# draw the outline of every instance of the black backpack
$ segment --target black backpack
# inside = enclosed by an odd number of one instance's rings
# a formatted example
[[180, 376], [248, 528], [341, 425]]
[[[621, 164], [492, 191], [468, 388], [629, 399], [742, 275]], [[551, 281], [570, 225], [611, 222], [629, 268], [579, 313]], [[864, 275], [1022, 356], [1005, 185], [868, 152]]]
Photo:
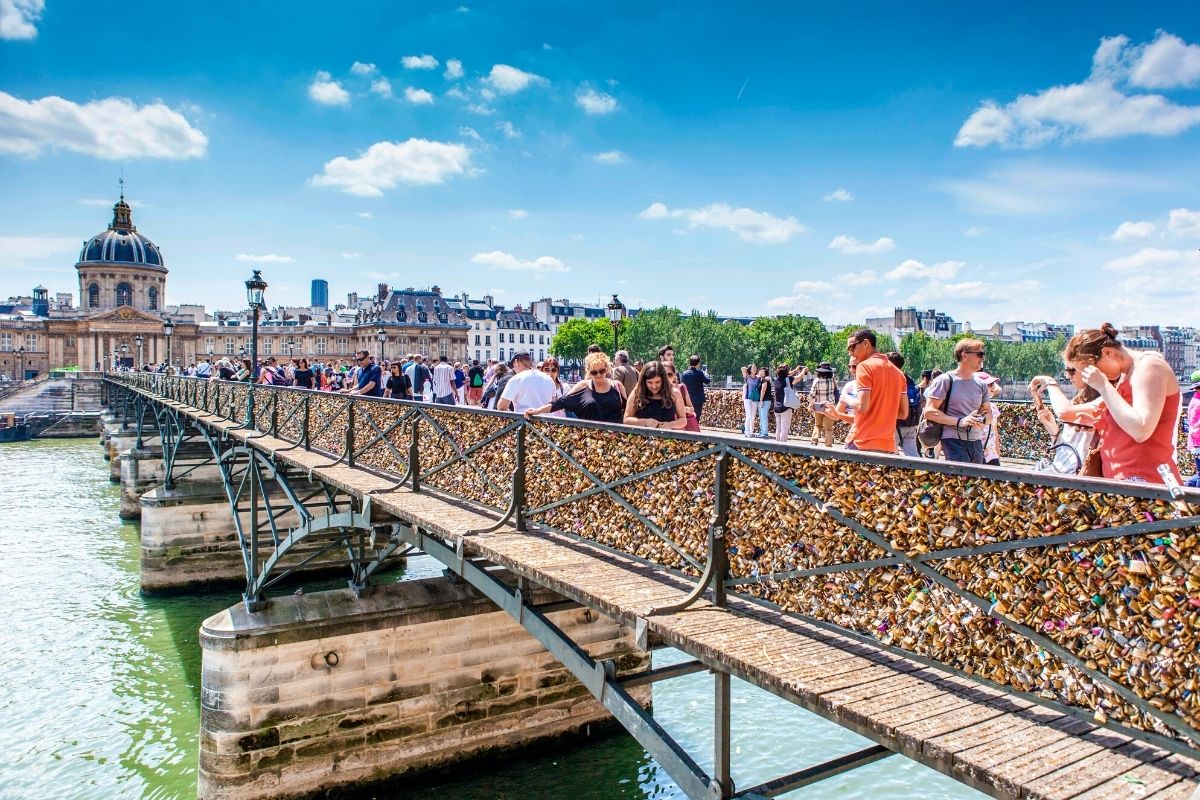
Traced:
[[906, 374], [906, 389], [909, 405], [909, 411], [907, 417], [898, 421], [898, 427], [912, 427], [918, 425], [920, 421], [923, 408], [923, 396], [912, 380]]

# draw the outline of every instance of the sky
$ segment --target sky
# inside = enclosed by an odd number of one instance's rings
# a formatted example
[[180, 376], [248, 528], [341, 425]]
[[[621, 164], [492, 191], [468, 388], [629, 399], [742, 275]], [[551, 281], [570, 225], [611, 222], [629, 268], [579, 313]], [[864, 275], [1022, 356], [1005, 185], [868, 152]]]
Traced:
[[82, 241], [107, 227], [122, 173], [137, 227], [161, 247], [170, 275], [167, 301], [228, 309], [244, 306], [243, 280], [261, 267], [272, 304], [307, 305], [311, 278], [326, 278], [334, 300], [386, 284], [493, 296], [508, 307], [544, 297], [606, 303], [614, 292], [630, 307], [668, 305], [735, 315], [805, 313], [831, 324], [857, 322], [908, 305], [937, 309], [979, 328], [1010, 321], [1200, 325], [1200, 7], [1192, 3], [1008, 3], [1001, 12], [985, 4], [421, 2], [89, 3], [58, 0], [0, 0], [0, 296], [27, 294], [33, 285], [78, 293], [73, 266]]

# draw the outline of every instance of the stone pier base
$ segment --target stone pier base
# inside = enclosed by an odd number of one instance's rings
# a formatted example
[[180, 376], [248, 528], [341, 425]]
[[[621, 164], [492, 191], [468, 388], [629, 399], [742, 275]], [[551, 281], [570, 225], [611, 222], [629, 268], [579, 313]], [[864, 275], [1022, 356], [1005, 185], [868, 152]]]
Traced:
[[[309, 796], [353, 783], [355, 788], [566, 737], [615, 723], [599, 703], [526, 632], [468, 586], [439, 578], [386, 585], [357, 602], [348, 590], [274, 598], [267, 610], [251, 615], [240, 604], [206, 620], [199, 632], [203, 655], [198, 796], [201, 800], [250, 800]], [[622, 674], [648, 669], [650, 656], [635, 649], [631, 632], [607, 618], [578, 607], [552, 613], [551, 620], [596, 658], [614, 658]], [[650, 686], [632, 689], [637, 700], [649, 705]]]
[[176, 590], [214, 584], [245, 583], [245, 568], [229, 503], [220, 482], [182, 483], [170, 491], [158, 485], [140, 496], [141, 532], [140, 579], [142, 591]]

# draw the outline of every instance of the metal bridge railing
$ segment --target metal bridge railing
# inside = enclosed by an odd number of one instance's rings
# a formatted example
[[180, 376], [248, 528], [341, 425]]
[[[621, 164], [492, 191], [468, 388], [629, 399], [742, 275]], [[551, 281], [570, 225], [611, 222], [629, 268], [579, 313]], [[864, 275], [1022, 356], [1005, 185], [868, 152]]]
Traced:
[[697, 581], [691, 602], [706, 592], [719, 604], [727, 592], [803, 617], [815, 623], [1170, 748], [1193, 753], [1200, 741], [1200, 491], [1172, 495], [1165, 487], [772, 443], [550, 418], [529, 421], [510, 413], [154, 375], [116, 378], [151, 395], [173, 399], [212, 415], [242, 421], [249, 412], [258, 432], [350, 465], [396, 479], [395, 488], [430, 489], [489, 508], [524, 531], [528, 524], [592, 542]]

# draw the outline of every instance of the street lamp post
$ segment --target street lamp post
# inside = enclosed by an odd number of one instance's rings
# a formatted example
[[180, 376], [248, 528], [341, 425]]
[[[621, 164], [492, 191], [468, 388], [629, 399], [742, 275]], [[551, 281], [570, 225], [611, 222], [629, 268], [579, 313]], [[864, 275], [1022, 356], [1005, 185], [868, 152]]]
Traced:
[[294, 359], [295, 344], [296, 344], [294, 337], [289, 337], [285, 343], [288, 349], [289, 355], [289, 359]]
[[[248, 304], [252, 313], [251, 358], [250, 382], [254, 384], [256, 377], [258, 346], [257, 336], [260, 314], [265, 308], [264, 294], [268, 284], [262, 279], [260, 270], [254, 270], [251, 278], [245, 282]], [[253, 391], [247, 391], [247, 402], [246, 427], [252, 428], [254, 419], [253, 408]]]
[[143, 351], [144, 338], [140, 333], [133, 338], [137, 348], [137, 363], [136, 368], [139, 369], [144, 365]]
[[381, 363], [386, 360], [385, 354], [387, 337], [387, 330], [381, 325], [377, 331], [377, 338], [380, 344], [380, 352], [379, 357]]
[[619, 347], [619, 327], [626, 314], [626, 308], [618, 298], [616, 294], [612, 294], [612, 301], [606, 306], [606, 316], [611, 325], [613, 330], [614, 350], [614, 356]]
[[121, 355], [121, 367], [123, 368], [125, 365], [125, 361], [128, 355], [129, 349], [129, 345], [123, 342], [119, 347]]
[[163, 325], [164, 335], [166, 342], [166, 353], [167, 369], [170, 370], [172, 363], [172, 338], [174, 331], [174, 323], [169, 319], [165, 319]]
[[22, 344], [17, 350], [19, 367], [18, 368], [17, 378], [20, 382], [25, 380], [24, 367], [24, 361], [26, 350]]

